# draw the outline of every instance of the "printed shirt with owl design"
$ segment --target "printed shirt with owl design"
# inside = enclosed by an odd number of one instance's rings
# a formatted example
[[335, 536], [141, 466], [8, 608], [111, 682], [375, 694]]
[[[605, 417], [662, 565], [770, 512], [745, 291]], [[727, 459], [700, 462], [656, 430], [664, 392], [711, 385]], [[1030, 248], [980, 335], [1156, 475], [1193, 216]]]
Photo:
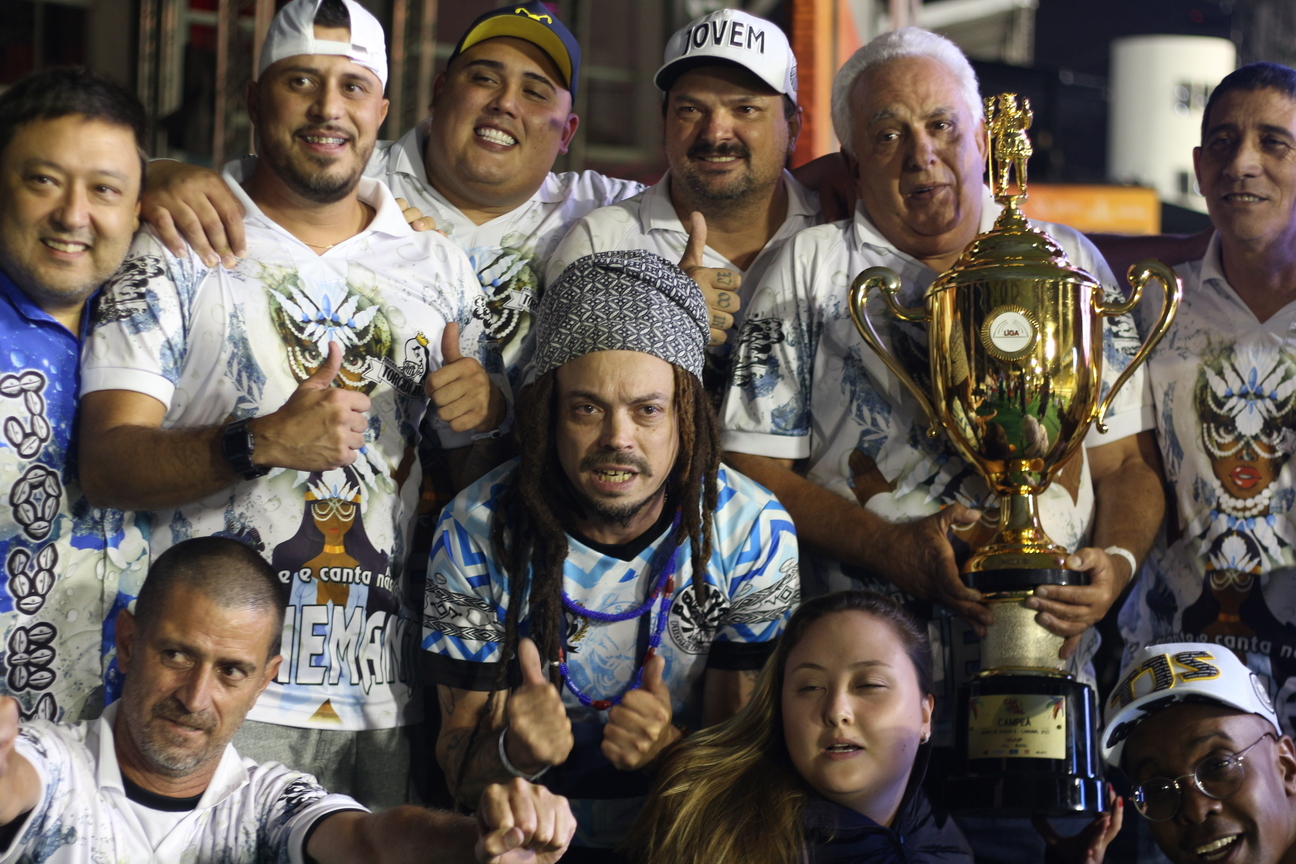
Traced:
[[[998, 507], [983, 478], [956, 453], [946, 434], [928, 438], [929, 423], [921, 407], [859, 335], [851, 318], [847, 296], [852, 278], [868, 267], [885, 266], [897, 273], [903, 285], [897, 299], [904, 306], [921, 306], [925, 291], [939, 274], [888, 242], [859, 205], [854, 218], [807, 229], [788, 242], [754, 295], [740, 335], [722, 415], [724, 449], [780, 459], [806, 460], [805, 477], [854, 503], [852, 455], [866, 455], [892, 489], [869, 497], [867, 508], [893, 522], [921, 519], [956, 501], [971, 507]], [[943, 744], [955, 689], [979, 669], [979, 641], [965, 621], [899, 594], [890, 582], [864, 570], [817, 558], [807, 558], [806, 596], [862, 585], [898, 597], [928, 621], [935, 651], [938, 716], [937, 739]], [[1056, 480], [1040, 498], [1042, 524], [1053, 541], [1073, 550], [1084, 544], [1095, 505], [1086, 458], [1078, 470], [1076, 498]], [[1086, 445], [1095, 447], [1153, 427], [1141, 371], [1136, 371], [1118, 394], [1106, 420], [1111, 430], [1103, 436], [1092, 429]], [[900, 355], [918, 379], [927, 379], [928, 351], [924, 325], [902, 325], [875, 296], [868, 308], [884, 344]], [[1055, 237], [1073, 266], [1089, 272], [1102, 284], [1109, 299], [1119, 295], [1106, 261], [1082, 235], [1066, 226], [1032, 223]], [[1105, 394], [1140, 345], [1131, 317], [1105, 318], [1102, 389]], [[1067, 668], [1083, 678], [1100, 641], [1091, 627]], [[1000, 209], [985, 189], [980, 229], [990, 229]]]
[[[668, 518], [660, 520], [648, 542], [629, 561], [611, 556], [568, 534], [569, 553], [564, 566], [563, 590], [574, 602], [596, 612], [617, 613], [640, 606], [675, 552], [675, 591], [658, 651], [665, 660], [663, 679], [670, 690], [675, 721], [697, 729], [701, 719], [701, 684], [705, 669], [759, 670], [800, 597], [799, 561], [794, 527], [786, 511], [769, 491], [728, 467], [719, 468], [718, 504], [713, 517], [713, 551], [700, 580], [694, 572], [688, 543], [676, 550]], [[442, 513], [432, 547], [424, 607], [423, 644], [429, 679], [434, 683], [467, 690], [490, 690], [496, 678], [508, 605], [528, 599], [508, 597], [508, 577], [493, 551], [491, 523], [503, 492], [514, 481], [516, 459], [490, 473], [460, 494]], [[608, 699], [623, 692], [639, 667], [661, 607], [655, 603], [647, 616], [622, 622], [604, 623], [566, 614], [567, 667], [575, 686], [593, 699]], [[576, 842], [594, 846], [617, 842], [629, 823], [602, 825], [607, 808], [575, 800], [573, 806], [584, 833]], [[573, 722], [605, 723], [607, 714], [586, 706], [566, 687], [562, 696]], [[615, 799], [639, 794], [628, 779], [598, 798]], [[523, 636], [531, 631], [525, 615], [519, 629]]]
[[[1290, 459], [1296, 446], [1296, 302], [1261, 323], [1224, 277], [1218, 234], [1209, 243], [1205, 258], [1176, 267], [1184, 288], [1183, 301], [1171, 328], [1147, 364], [1156, 409], [1157, 431], [1165, 474], [1174, 492], [1165, 523], [1118, 618], [1127, 660], [1148, 643], [1209, 641], [1233, 649], [1265, 685], [1287, 735], [1296, 732], [1296, 498]], [[1151, 306], [1139, 318], [1140, 328], [1152, 324]]]
[[385, 182], [396, 196], [435, 220], [439, 229], [467, 253], [485, 295], [487, 335], [497, 342], [511, 383], [515, 386], [533, 350], [532, 314], [544, 285], [548, 259], [573, 223], [593, 210], [636, 195], [645, 188], [640, 183], [608, 177], [593, 171], [549, 173], [531, 199], [513, 210], [478, 226], [430, 185], [424, 162], [431, 120], [425, 120], [395, 142], [378, 142], [364, 173]]
[[99, 720], [71, 725], [35, 721], [22, 726], [14, 747], [34, 768], [40, 781], [40, 799], [6, 850], [0, 847], [0, 864], [37, 861], [47, 864], [95, 864], [103, 862], [225, 862], [229, 864], [302, 864], [310, 860], [304, 849], [312, 831], [324, 818], [343, 811], [368, 811], [346, 795], [328, 793], [314, 777], [273, 762], [259, 764], [241, 756], [228, 744], [207, 788], [191, 810], [158, 811], [128, 797], [115, 750], [113, 724], [119, 705], [114, 703]]
[[92, 718], [102, 712], [105, 663], [111, 654], [119, 581], [137, 589], [147, 568], [148, 550], [131, 514], [91, 507], [83, 496], [76, 469], [75, 430], [81, 339], [85, 335], [89, 305], [76, 334], [42, 310], [19, 286], [0, 270], [0, 487], [8, 491], [0, 504], [0, 558], [5, 568], [0, 580], [0, 693], [18, 699], [23, 718], [73, 721]]
[[299, 727], [354, 730], [388, 728], [418, 721], [419, 705], [411, 704], [412, 660], [418, 647], [417, 612], [402, 605], [404, 572], [421, 479], [417, 450], [425, 418], [446, 449], [471, 444], [472, 433], [454, 433], [428, 413], [423, 378], [442, 366], [441, 339], [447, 322], [459, 323], [462, 354], [489, 364], [482, 320], [475, 315], [482, 293], [464, 252], [437, 233], [412, 231], [385, 185], [365, 177], [358, 195], [377, 212], [367, 229], [319, 255], [265, 216], [237, 183], [254, 162], [226, 168], [226, 178], [245, 209], [248, 255], [232, 270], [207, 268], [192, 250], [177, 260], [148, 229], [138, 235], [118, 275], [105, 287], [83, 363], [83, 391], [122, 389], [148, 394], [167, 407], [162, 429], [206, 427], [273, 413], [322, 364], [331, 341], [344, 349], [338, 384], [370, 396], [366, 442], [353, 466], [320, 473], [283, 469], [174, 509], [149, 513], [153, 555], [189, 537], [219, 535], [248, 541], [270, 561], [289, 594], [281, 672], [250, 712], [249, 719]]

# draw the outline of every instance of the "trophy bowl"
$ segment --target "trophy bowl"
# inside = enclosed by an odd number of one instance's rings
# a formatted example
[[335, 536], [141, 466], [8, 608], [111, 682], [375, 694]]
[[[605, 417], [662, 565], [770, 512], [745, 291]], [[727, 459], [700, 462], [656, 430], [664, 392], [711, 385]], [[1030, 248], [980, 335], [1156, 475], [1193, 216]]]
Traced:
[[[1035, 623], [1036, 612], [1023, 605], [1038, 585], [1086, 585], [1088, 575], [1064, 566], [1070, 551], [1049, 539], [1040, 522], [1038, 497], [1080, 449], [1091, 426], [1107, 431], [1102, 421], [1118, 392], [1169, 328], [1183, 292], [1178, 279], [1162, 261], [1144, 260], [1130, 268], [1131, 295], [1111, 302], [1095, 277], [1071, 265], [1057, 241], [1029, 224], [1019, 207], [1025, 199], [1025, 158], [1028, 154], [1029, 102], [1019, 108], [1014, 94], [986, 99], [991, 184], [1003, 209], [991, 230], [975, 237], [955, 264], [930, 286], [920, 309], [899, 303], [900, 279], [886, 267], [863, 270], [850, 285], [849, 306], [859, 334], [924, 409], [932, 438], [944, 432], [959, 455], [980, 473], [1000, 502], [997, 532], [961, 565], [966, 584], [982, 593], [996, 620], [982, 640], [981, 671], [960, 690], [956, 714], [956, 759], [963, 774], [950, 782], [948, 803], [953, 810], [1022, 815], [1095, 813], [1105, 809], [1096, 743], [1097, 714], [1094, 692], [1065, 673], [1058, 653], [1064, 640]], [[1108, 392], [1102, 393], [1103, 318], [1127, 314], [1141, 302], [1146, 284], [1155, 278], [1165, 289], [1160, 318]], [[930, 386], [923, 388], [888, 348], [866, 311], [868, 294], [879, 289], [891, 314], [902, 321], [926, 326]], [[1019, 191], [1010, 192], [1007, 177], [1016, 170]]]

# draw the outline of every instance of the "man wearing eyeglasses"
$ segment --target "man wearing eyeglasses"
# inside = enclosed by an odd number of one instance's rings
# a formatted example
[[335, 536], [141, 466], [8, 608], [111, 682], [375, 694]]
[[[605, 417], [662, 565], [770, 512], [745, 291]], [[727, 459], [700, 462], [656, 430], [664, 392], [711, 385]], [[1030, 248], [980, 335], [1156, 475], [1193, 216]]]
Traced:
[[1147, 821], [1158, 847], [1174, 862], [1243, 862], [1265, 864], [1296, 861], [1296, 743], [1281, 732], [1278, 717], [1261, 681], [1230, 649], [1208, 643], [1188, 642], [1148, 646], [1135, 652], [1107, 702], [1102, 747], [1105, 761], [1124, 770], [1134, 788], [1130, 803]]

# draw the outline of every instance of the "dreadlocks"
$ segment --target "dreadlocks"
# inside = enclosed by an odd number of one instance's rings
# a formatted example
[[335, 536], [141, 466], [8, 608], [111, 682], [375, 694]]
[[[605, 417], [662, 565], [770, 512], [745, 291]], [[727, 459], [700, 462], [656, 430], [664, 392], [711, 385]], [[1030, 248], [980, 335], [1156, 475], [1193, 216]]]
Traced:
[[[494, 713], [497, 693], [508, 689], [508, 662], [517, 655], [524, 597], [533, 638], [542, 657], [550, 661], [550, 676], [559, 687], [556, 663], [561, 645], [563, 572], [569, 548], [562, 518], [579, 507], [558, 458], [555, 426], [557, 403], [556, 368], [542, 374], [520, 398], [515, 423], [521, 447], [520, 463], [511, 485], [501, 494], [501, 504], [492, 517], [493, 550], [508, 576], [508, 605], [500, 662], [491, 691], [481, 709], [465, 750], [469, 754]], [[711, 402], [696, 375], [672, 365], [680, 448], [677, 460], [666, 483], [666, 500], [680, 506], [681, 514], [675, 544], [690, 543], [694, 581], [700, 580], [712, 550], [712, 517], [718, 502], [717, 474], [721, 455], [718, 423]], [[462, 759], [451, 792], [458, 799], [469, 760]]]

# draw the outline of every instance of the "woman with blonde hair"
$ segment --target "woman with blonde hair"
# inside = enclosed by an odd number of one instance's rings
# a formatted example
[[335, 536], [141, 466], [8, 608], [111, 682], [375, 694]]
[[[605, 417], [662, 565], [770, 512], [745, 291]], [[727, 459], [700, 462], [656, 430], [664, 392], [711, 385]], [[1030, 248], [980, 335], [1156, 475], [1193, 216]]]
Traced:
[[625, 849], [638, 864], [827, 864], [831, 862], [923, 862], [927, 864], [971, 864], [973, 854], [951, 818], [934, 813], [920, 787], [928, 756], [933, 705], [930, 645], [918, 624], [894, 601], [870, 591], [844, 591], [809, 600], [794, 613], [776, 650], [765, 665], [748, 705], [730, 721], [689, 736], [671, 753], [661, 769], [652, 794], [631, 831]]

